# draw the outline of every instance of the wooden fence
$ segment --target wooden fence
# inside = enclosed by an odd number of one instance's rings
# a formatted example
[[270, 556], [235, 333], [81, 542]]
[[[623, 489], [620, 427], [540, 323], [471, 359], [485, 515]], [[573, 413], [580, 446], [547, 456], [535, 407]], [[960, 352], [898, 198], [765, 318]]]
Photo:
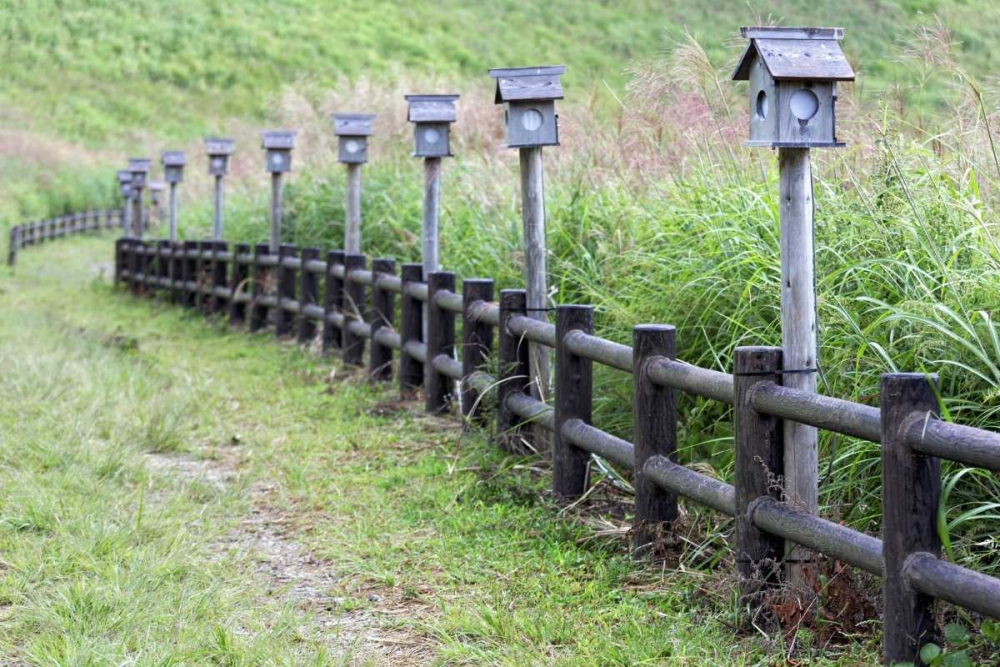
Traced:
[[[883, 578], [886, 664], [904, 660], [917, 662], [920, 645], [938, 639], [933, 612], [934, 599], [943, 600], [1000, 620], [1000, 580], [942, 560], [936, 517], [940, 494], [940, 458], [1000, 472], [1000, 434], [945, 422], [936, 417], [935, 377], [901, 372], [881, 376], [881, 409], [784, 387], [780, 348], [742, 347], [735, 350], [732, 375], [678, 362], [674, 327], [663, 325], [636, 325], [631, 346], [593, 336], [593, 307], [578, 305], [557, 306], [554, 325], [528, 316], [525, 290], [503, 290], [495, 303], [493, 280], [466, 279], [458, 290], [453, 272], [434, 272], [423, 282], [421, 264], [404, 264], [398, 273], [392, 259], [374, 259], [368, 269], [364, 255], [283, 245], [276, 256], [266, 246], [209, 241], [178, 243], [119, 239], [115, 251], [116, 283], [127, 283], [135, 294], [158, 294], [257, 332], [272, 324], [277, 337], [295, 337], [304, 345], [319, 337], [324, 353], [338, 351], [346, 365], [361, 366], [368, 346], [367, 371], [375, 382], [395, 379], [406, 396], [422, 385], [428, 412], [446, 413], [456, 400], [464, 417], [483, 425], [489, 420], [480, 397], [496, 392], [495, 434], [504, 446], [540, 427], [552, 433], [553, 491], [563, 499], [576, 499], [587, 490], [590, 455], [597, 455], [633, 472], [636, 490], [634, 546], [643, 550], [676, 518], [679, 496], [735, 517], [735, 551], [745, 606], [761, 606], [765, 592], [777, 586], [786, 540], [822, 553]], [[883, 540], [801, 511], [774, 486], [782, 474], [782, 428], [787, 420], [878, 443], [883, 447]], [[734, 486], [676, 464], [676, 392], [684, 392], [733, 406], [735, 441]], [[593, 363], [633, 375], [634, 443], [616, 437], [591, 423]], [[555, 349], [554, 407], [531, 397], [528, 342]], [[498, 378], [486, 373], [486, 361], [495, 354]]]
[[108, 210], [93, 210], [71, 214], [45, 220], [17, 225], [10, 228], [9, 239], [8, 266], [14, 266], [20, 249], [52, 240], [78, 234], [92, 233], [105, 229], [122, 227], [122, 212], [119, 208]]

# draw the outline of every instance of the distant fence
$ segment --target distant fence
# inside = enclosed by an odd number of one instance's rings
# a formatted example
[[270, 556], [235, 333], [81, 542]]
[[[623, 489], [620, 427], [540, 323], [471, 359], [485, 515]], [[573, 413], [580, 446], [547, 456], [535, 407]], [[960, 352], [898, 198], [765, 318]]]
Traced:
[[17, 225], [10, 228], [9, 237], [8, 266], [15, 266], [19, 250], [30, 246], [73, 235], [97, 232], [103, 229], [118, 228], [122, 227], [122, 212], [119, 208], [108, 210], [96, 210], [74, 213], [45, 220]]
[[[891, 662], [915, 655], [923, 643], [938, 641], [933, 616], [934, 599], [944, 600], [1000, 620], [1000, 580], [942, 560], [936, 516], [941, 491], [940, 458], [1000, 472], [1000, 434], [938, 420], [934, 376], [894, 372], [881, 377], [881, 409], [782, 387], [782, 354], [780, 348], [737, 347], [731, 375], [678, 362], [674, 327], [663, 325], [636, 325], [631, 346], [593, 336], [593, 307], [568, 304], [555, 309], [555, 325], [529, 317], [524, 290], [503, 290], [495, 304], [493, 280], [467, 279], [457, 290], [455, 273], [435, 271], [423, 282], [420, 264], [404, 264], [398, 274], [393, 259], [374, 259], [367, 269], [365, 255], [283, 245], [275, 256], [266, 245], [230, 244], [219, 241], [144, 241], [125, 238], [115, 242], [115, 278], [137, 294], [156, 294], [257, 332], [271, 325], [279, 338], [294, 337], [303, 345], [319, 339], [325, 354], [336, 350], [348, 366], [363, 366], [368, 345], [367, 371], [374, 381], [396, 380], [405, 396], [423, 386], [427, 411], [446, 414], [457, 398], [462, 414], [474, 423], [487, 424], [484, 394], [496, 392], [495, 434], [505, 447], [541, 427], [552, 434], [553, 492], [563, 499], [579, 498], [587, 489], [590, 455], [598, 455], [633, 472], [636, 490], [634, 546], [647, 549], [677, 516], [677, 498], [682, 496], [735, 518], [735, 552], [744, 604], [756, 608], [777, 584], [787, 540], [883, 577], [885, 648]], [[782, 421], [789, 420], [883, 445], [883, 540], [796, 509], [794, 499], [785, 500], [775, 482], [783, 477]], [[735, 440], [735, 486], [676, 464], [676, 391], [733, 405]], [[595, 362], [633, 375], [634, 442], [625, 441], [592, 425], [592, 369]], [[528, 341], [555, 349], [554, 407], [531, 396]], [[494, 356], [494, 331], [498, 378], [485, 372], [487, 360]]]

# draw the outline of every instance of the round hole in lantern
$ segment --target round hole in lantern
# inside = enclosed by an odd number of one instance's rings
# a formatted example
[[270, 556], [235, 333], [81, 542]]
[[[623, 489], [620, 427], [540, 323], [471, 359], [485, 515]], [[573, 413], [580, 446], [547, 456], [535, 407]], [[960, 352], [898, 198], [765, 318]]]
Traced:
[[345, 144], [345, 149], [349, 154], [355, 154], [361, 151], [362, 147], [361, 143], [356, 140], [348, 140]]
[[224, 160], [221, 158], [214, 158], [212, 161], [212, 166], [217, 169], [219, 169], [223, 168], [224, 164]]
[[769, 101], [765, 90], [760, 90], [756, 98], [755, 109], [758, 120], [764, 120], [767, 116], [769, 108]]
[[795, 92], [790, 99], [790, 110], [794, 117], [801, 121], [807, 121], [813, 118], [817, 113], [819, 109], [819, 101], [816, 95], [810, 90], [803, 89]]
[[538, 130], [543, 125], [543, 115], [536, 109], [526, 109], [522, 115], [521, 122], [522, 126], [525, 130], [533, 132]]
[[423, 134], [424, 141], [429, 144], [436, 144], [440, 140], [441, 136], [440, 132], [435, 129], [431, 128], [425, 130]]
[[270, 161], [272, 166], [276, 168], [280, 168], [284, 163], [284, 159], [282, 155], [278, 154], [272, 154]]

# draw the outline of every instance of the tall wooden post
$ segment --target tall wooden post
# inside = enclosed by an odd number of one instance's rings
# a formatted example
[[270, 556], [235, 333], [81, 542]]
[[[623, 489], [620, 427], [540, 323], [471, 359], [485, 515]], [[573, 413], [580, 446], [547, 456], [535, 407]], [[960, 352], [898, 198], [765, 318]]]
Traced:
[[485, 424], [486, 410], [476, 410], [480, 397], [470, 384], [470, 378], [486, 364], [493, 347], [493, 326], [474, 318], [476, 309], [492, 301], [494, 294], [494, 281], [489, 279], [465, 279], [463, 283], [463, 316], [462, 333], [463, 337], [461, 354], [463, 373], [461, 388], [461, 406], [462, 414], [467, 420], [476, 422], [481, 426]]
[[914, 591], [907, 581], [905, 570], [907, 558], [918, 551], [940, 556], [940, 539], [936, 525], [941, 489], [939, 459], [913, 452], [905, 439], [905, 433], [915, 422], [920, 423], [937, 413], [937, 403], [934, 390], [938, 377], [915, 373], [883, 374], [881, 381], [881, 416], [883, 539], [885, 569], [883, 582], [885, 662], [887, 666], [908, 661], [919, 665], [919, 650], [924, 643], [937, 641], [932, 597]]
[[348, 163], [347, 169], [346, 215], [345, 232], [345, 253], [350, 254], [360, 254], [361, 248], [361, 163]]
[[123, 224], [123, 235], [128, 238], [132, 238], [134, 235], [132, 225], [132, 195], [130, 191], [128, 194], [124, 195], [122, 212]]
[[507, 405], [507, 398], [512, 394], [529, 391], [530, 383], [530, 358], [527, 342], [523, 337], [516, 335], [509, 330], [508, 323], [511, 317], [525, 314], [526, 302], [525, 290], [501, 290], [499, 302], [498, 352], [498, 373], [497, 388], [498, 410], [496, 423], [497, 439], [501, 446], [509, 451], [516, 451], [520, 449], [518, 441], [521, 436], [521, 420]]
[[422, 240], [422, 259], [424, 275], [426, 281], [431, 273], [440, 270], [439, 253], [439, 213], [440, 191], [441, 157], [429, 157], [424, 159], [424, 168], [425, 172], [424, 183]]
[[300, 272], [299, 293], [300, 314], [299, 312], [297, 339], [300, 344], [308, 345], [315, 338], [316, 330], [315, 321], [305, 313], [306, 306], [316, 305], [318, 296], [318, 275], [307, 268], [308, 263], [320, 259], [320, 249], [315, 247], [308, 247], [302, 249], [301, 256], [302, 263]]
[[[780, 179], [780, 214], [781, 301], [783, 362], [785, 367], [784, 386], [815, 394], [817, 386], [817, 336], [813, 222], [814, 208], [810, 148], [778, 148]], [[811, 513], [818, 512], [818, 433], [816, 428], [790, 421], [784, 430], [785, 495], [791, 503]], [[807, 585], [805, 565], [812, 557], [808, 549], [790, 544], [787, 556], [789, 582], [794, 586]]]
[[455, 331], [455, 314], [439, 306], [436, 302], [435, 295], [441, 291], [455, 291], [455, 274], [450, 272], [435, 272], [428, 274], [427, 324], [425, 375], [424, 383], [426, 391], [425, 409], [429, 412], [440, 414], [450, 412], [454, 385], [453, 381], [438, 370], [433, 363], [440, 356], [452, 358], [454, 353]]
[[272, 191], [270, 215], [270, 225], [269, 252], [276, 255], [280, 250], [280, 232], [282, 209], [282, 176], [281, 172], [272, 172]]
[[590, 454], [567, 441], [561, 431], [568, 420], [580, 420], [587, 424], [591, 423], [593, 382], [592, 377], [592, 361], [573, 354], [565, 343], [566, 336], [571, 332], [578, 331], [588, 334], [593, 332], [593, 306], [565, 305], [557, 307], [556, 318], [556, 372], [555, 427], [552, 452], [553, 464], [553, 491], [556, 496], [570, 500], [578, 498], [587, 491]]
[[141, 239], [144, 234], [143, 197], [143, 188], [135, 185], [133, 195], [133, 209], [132, 214], [133, 232], [135, 237]]
[[365, 286], [362, 282], [351, 279], [350, 275], [353, 270], [364, 270], [366, 263], [365, 255], [347, 253], [344, 260], [345, 279], [343, 312], [344, 316], [344, 325], [342, 333], [343, 347], [343, 361], [345, 365], [358, 366], [363, 365], [363, 356], [365, 344], [365, 338], [351, 330], [350, 323], [355, 322], [363, 322], [366, 311], [366, 293]]
[[423, 328], [423, 310], [421, 302], [409, 293], [409, 286], [422, 281], [422, 265], [413, 263], [403, 264], [401, 271], [402, 290], [400, 308], [400, 333], [402, 350], [400, 355], [399, 374], [400, 392], [403, 399], [412, 398], [424, 381], [424, 366], [407, 351], [407, 344], [424, 342]]
[[[534, 319], [547, 320], [548, 299], [547, 288], [547, 255], [545, 225], [544, 186], [542, 148], [533, 146], [520, 148], [523, 236], [528, 316]], [[549, 363], [548, 350], [540, 344], [530, 343], [533, 394], [543, 400], [548, 397], [549, 375]]]
[[395, 303], [394, 294], [381, 286], [381, 279], [395, 274], [395, 261], [387, 258], [372, 259], [372, 272], [371, 305], [370, 314], [368, 318], [371, 328], [371, 340], [369, 356], [369, 373], [371, 381], [389, 381], [392, 377], [392, 348], [376, 340], [378, 332], [383, 329], [391, 329], [393, 321], [393, 314]]

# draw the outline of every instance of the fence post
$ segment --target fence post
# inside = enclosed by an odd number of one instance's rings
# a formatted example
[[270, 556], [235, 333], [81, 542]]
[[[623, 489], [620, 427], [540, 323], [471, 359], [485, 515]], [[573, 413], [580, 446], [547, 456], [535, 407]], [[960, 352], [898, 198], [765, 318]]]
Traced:
[[424, 381], [422, 364], [406, 351], [407, 343], [419, 343], [423, 341], [423, 308], [421, 302], [408, 293], [408, 285], [422, 282], [422, 264], [408, 263], [401, 267], [401, 291], [400, 324], [401, 346], [402, 350], [400, 355], [399, 372], [400, 391], [403, 398], [411, 398]]
[[753, 389], [757, 384], [768, 383], [781, 384], [782, 349], [770, 347], [737, 347], [734, 354], [734, 404], [736, 544], [735, 549], [743, 606], [758, 607], [764, 602], [762, 593], [777, 584], [780, 579], [784, 544], [781, 538], [762, 531], [751, 520], [750, 505], [760, 497], [781, 498], [780, 484], [784, 473], [783, 424], [780, 419], [757, 412], [752, 406]]
[[336, 312], [343, 313], [343, 298], [344, 280], [334, 274], [334, 267], [343, 267], [345, 255], [343, 250], [332, 250], [327, 252], [327, 270], [325, 275], [324, 304], [324, 315], [322, 341], [322, 355], [327, 356], [331, 348], [342, 349], [343, 339], [343, 332], [330, 321], [331, 315]]
[[210, 240], [204, 240], [199, 242], [199, 247], [197, 262], [197, 277], [198, 285], [197, 289], [199, 297], [198, 309], [206, 316], [209, 314], [210, 306], [211, 275], [212, 259], [205, 259], [203, 255], [206, 252], [212, 253], [214, 248], [214, 241]]
[[299, 252], [294, 244], [280, 244], [279, 249], [279, 263], [277, 269], [277, 280], [278, 284], [277, 297], [277, 304], [275, 320], [275, 336], [280, 338], [290, 335], [295, 327], [295, 314], [286, 308], [287, 302], [295, 301], [297, 283], [295, 269], [285, 266], [284, 258], [295, 258]]
[[133, 295], [139, 295], [142, 291], [142, 285], [139, 275], [143, 267], [145, 242], [139, 239], [133, 239], [130, 256], [130, 269], [131, 287]]
[[649, 363], [652, 358], [676, 359], [676, 334], [674, 326], [647, 324], [633, 327], [633, 416], [635, 515], [632, 532], [633, 549], [638, 556], [662, 539], [663, 534], [678, 517], [677, 497], [673, 494], [662, 489], [645, 478], [644, 465], [649, 458], [660, 455], [675, 462], [677, 441], [676, 428], [676, 402], [674, 389], [653, 384], [648, 373]]
[[261, 259], [269, 254], [269, 243], [258, 243], [254, 247], [252, 294], [252, 299], [250, 311], [250, 323], [249, 328], [250, 332], [255, 332], [265, 328], [267, 321], [267, 308], [260, 303], [260, 299], [266, 295], [266, 285], [269, 275], [267, 267], [261, 266]]
[[553, 492], [558, 497], [566, 499], [577, 499], [587, 490], [590, 454], [567, 441], [562, 434], [563, 425], [570, 420], [580, 420], [589, 424], [592, 418], [592, 361], [573, 354], [565, 343], [567, 335], [576, 330], [591, 335], [593, 328], [593, 306], [561, 305], [556, 308], [556, 328], [555, 427], [552, 453], [553, 463]]
[[191, 257], [190, 254], [198, 249], [199, 245], [197, 241], [193, 240], [188, 240], [183, 242], [181, 263], [182, 269], [182, 278], [183, 300], [184, 305], [189, 308], [195, 308], [197, 304], [197, 272], [196, 259]]
[[176, 241], [171, 243], [170, 272], [170, 278], [172, 295], [172, 299], [175, 304], [184, 305], [185, 301], [184, 296], [184, 286], [183, 282], [184, 270], [184, 262], [183, 257], [184, 243]]
[[14, 266], [16, 262], [17, 250], [18, 252], [20, 241], [20, 233], [21, 229], [20, 226], [13, 226], [10, 231], [8, 262], [8, 266]]
[[126, 239], [122, 238], [115, 239], [114, 264], [114, 285], [117, 289], [119, 287], [122, 279], [122, 272], [124, 265], [126, 243]]
[[350, 322], [362, 321], [366, 310], [365, 288], [364, 284], [350, 278], [351, 271], [362, 270], [366, 267], [366, 257], [362, 254], [346, 254], [344, 261], [344, 301], [343, 305], [344, 325], [342, 332], [343, 348], [343, 361], [346, 365], [359, 366], [363, 365], [364, 338], [349, 330]]
[[376, 335], [380, 329], [392, 327], [395, 302], [393, 293], [379, 286], [379, 279], [384, 276], [391, 276], [395, 274], [395, 261], [387, 258], [381, 258], [372, 260], [371, 312], [369, 319], [371, 326], [371, 339], [369, 359], [369, 376], [374, 381], [389, 381], [392, 377], [392, 348], [377, 341]]
[[441, 414], [446, 413], [450, 410], [454, 384], [453, 380], [436, 369], [433, 362], [439, 355], [451, 359], [454, 353], [455, 333], [455, 314], [440, 307], [436, 302], [436, 296], [439, 291], [455, 291], [455, 273], [435, 271], [428, 274], [427, 323], [427, 339], [425, 369], [425, 409], [429, 412]]
[[924, 643], [937, 641], [933, 612], [933, 598], [913, 591], [907, 580], [906, 567], [908, 557], [920, 551], [940, 556], [940, 540], [936, 525], [941, 488], [939, 459], [914, 452], [904, 439], [908, 428], [935, 415], [938, 407], [934, 389], [938, 376], [913, 373], [892, 373], [881, 376], [882, 503], [883, 513], [882, 532], [885, 567], [883, 583], [885, 665], [908, 661], [919, 664], [919, 650]]
[[214, 315], [225, 309], [226, 298], [215, 292], [217, 288], [227, 288], [227, 263], [219, 256], [227, 252], [229, 244], [225, 241], [221, 241], [214, 242], [214, 248], [212, 264], [212, 273], [210, 305], [209, 312]]
[[463, 318], [462, 331], [463, 337], [461, 354], [463, 375], [460, 387], [462, 415], [468, 420], [474, 419], [479, 425], [485, 425], [486, 413], [483, 409], [475, 410], [480, 398], [471, 385], [470, 378], [486, 364], [492, 350], [492, 326], [485, 322], [475, 319], [474, 315], [477, 308], [484, 304], [492, 302], [494, 295], [494, 281], [487, 279], [468, 279], [463, 281]]
[[158, 245], [158, 275], [160, 279], [160, 286], [169, 299], [170, 298], [172, 285], [171, 280], [172, 254], [172, 248], [173, 244], [168, 240], [161, 240]]
[[518, 451], [516, 444], [521, 435], [521, 419], [510, 410], [506, 403], [508, 396], [518, 393], [529, 393], [531, 384], [528, 341], [509, 331], [508, 322], [513, 315], [526, 315], [527, 299], [525, 290], [502, 290], [500, 294], [499, 307], [498, 350], [498, 411], [496, 424], [498, 441], [501, 446], [509, 451]]
[[299, 344], [309, 344], [315, 336], [316, 330], [315, 321], [306, 314], [306, 306], [316, 305], [318, 301], [318, 276], [307, 269], [307, 263], [319, 259], [320, 249], [316, 247], [308, 247], [301, 250], [301, 264], [299, 284], [299, 302], [300, 308], [298, 322], [297, 340]]
[[234, 245], [230, 284], [229, 320], [230, 326], [239, 326], [244, 322], [246, 315], [246, 307], [245, 302], [241, 300], [243, 294], [250, 294], [248, 283], [249, 270], [248, 266], [239, 260], [240, 256], [248, 254], [250, 250], [250, 245], [245, 243], [238, 243]]

